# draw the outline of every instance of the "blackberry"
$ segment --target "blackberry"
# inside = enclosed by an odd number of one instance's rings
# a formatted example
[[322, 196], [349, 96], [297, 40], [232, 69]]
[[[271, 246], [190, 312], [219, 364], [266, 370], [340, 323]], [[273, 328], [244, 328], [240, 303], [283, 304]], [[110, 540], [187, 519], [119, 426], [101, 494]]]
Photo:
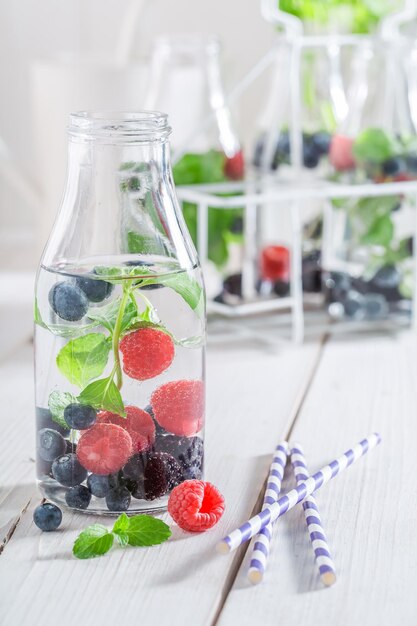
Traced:
[[174, 457], [169, 454], [160, 452], [150, 455], [145, 469], [144, 478], [144, 483], [146, 498], [148, 500], [153, 500], [162, 496], [171, 490], [182, 481], [182, 471], [181, 467]]
[[204, 445], [202, 439], [199, 437], [184, 437], [173, 435], [166, 435], [157, 439], [154, 446], [156, 452], [163, 452], [171, 455], [179, 462], [183, 469], [195, 465], [202, 467], [204, 450]]

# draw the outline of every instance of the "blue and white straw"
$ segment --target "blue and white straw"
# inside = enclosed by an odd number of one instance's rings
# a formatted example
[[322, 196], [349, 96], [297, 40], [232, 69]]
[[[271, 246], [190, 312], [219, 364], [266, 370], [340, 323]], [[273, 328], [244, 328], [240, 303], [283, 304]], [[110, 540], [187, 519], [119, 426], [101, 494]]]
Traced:
[[267, 507], [220, 541], [217, 547], [218, 552], [225, 554], [238, 548], [241, 544], [255, 536], [263, 527], [277, 519], [298, 503], [328, 482], [380, 443], [382, 437], [377, 433], [373, 433], [368, 438], [364, 439], [351, 449], [347, 450], [342, 456], [325, 466], [311, 477], [283, 496], [275, 503]]
[[[263, 502], [263, 509], [267, 506], [277, 502], [281, 489], [281, 485], [287, 460], [289, 449], [288, 442], [284, 441], [277, 445], [272, 461]], [[265, 571], [270, 548], [273, 524], [269, 522], [260, 532], [256, 537], [249, 568], [248, 577], [253, 584], [257, 584], [261, 582]]]
[[[304, 500], [302, 504], [304, 511], [306, 522], [316, 561], [322, 582], [327, 586], [333, 585], [336, 581], [336, 572], [334, 562], [331, 556], [326, 537], [321, 520], [317, 503], [315, 497], [311, 495]], [[301, 445], [297, 443], [291, 447], [291, 460], [296, 480], [298, 485], [310, 477], [303, 450]]]

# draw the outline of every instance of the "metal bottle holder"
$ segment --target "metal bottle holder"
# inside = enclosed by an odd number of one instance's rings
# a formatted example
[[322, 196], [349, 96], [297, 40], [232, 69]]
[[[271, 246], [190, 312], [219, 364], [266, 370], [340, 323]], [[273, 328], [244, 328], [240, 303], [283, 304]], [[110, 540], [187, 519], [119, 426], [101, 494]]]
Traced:
[[[262, 0], [261, 5], [263, 17], [276, 26], [280, 26], [283, 38], [290, 42], [290, 106], [289, 133], [291, 144], [291, 175], [288, 182], [280, 181], [269, 172], [268, 160], [272, 153], [277, 126], [275, 122], [269, 130], [261, 173], [249, 172], [244, 181], [209, 185], [178, 186], [178, 195], [181, 202], [192, 202], [198, 206], [198, 228], [197, 247], [203, 267], [207, 259], [208, 243], [208, 208], [244, 208], [244, 254], [242, 268], [242, 303], [232, 306], [214, 301], [208, 302], [208, 311], [230, 318], [240, 319], [246, 316], [288, 309], [291, 313], [292, 340], [297, 343], [302, 342], [304, 335], [304, 320], [301, 266], [302, 248], [301, 216], [304, 205], [314, 199], [325, 201], [346, 198], [378, 197], [394, 194], [402, 194], [413, 197], [417, 208], [417, 181], [385, 182], [377, 184], [371, 182], [355, 183], [333, 183], [318, 177], [303, 182], [302, 145], [303, 139], [300, 110], [301, 77], [300, 67], [301, 51], [310, 48], [323, 48], [331, 57], [334, 68], [341, 49], [346, 46], [360, 47], [372, 45], [372, 38], [364, 35], [336, 35], [304, 36], [300, 19], [279, 11], [274, 0]], [[291, 265], [290, 292], [288, 296], [268, 300], [254, 299], [257, 232], [257, 216], [266, 204], [288, 202], [291, 216]], [[271, 49], [250, 71], [228, 96], [227, 105], [231, 106], [276, 59], [276, 52]], [[404, 11], [386, 19], [381, 28], [382, 35], [392, 41], [399, 37], [399, 29], [401, 24], [417, 14], [417, 4], [415, 0], [409, 0]], [[417, 272], [414, 271], [414, 284], [412, 310], [412, 326], [417, 329]], [[333, 77], [333, 92], [343, 105], [344, 94], [336, 71]], [[201, 122], [208, 126], [213, 119], [214, 115]], [[414, 266], [417, 267], [415, 245], [414, 247]], [[231, 193], [236, 195], [226, 197], [220, 195]], [[354, 329], [361, 327], [355, 324]]]

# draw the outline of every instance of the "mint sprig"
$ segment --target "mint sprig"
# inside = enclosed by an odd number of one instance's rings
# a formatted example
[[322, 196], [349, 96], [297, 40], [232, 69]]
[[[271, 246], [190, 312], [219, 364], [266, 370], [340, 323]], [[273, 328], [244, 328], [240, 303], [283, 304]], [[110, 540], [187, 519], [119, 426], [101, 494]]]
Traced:
[[59, 352], [56, 360], [58, 368], [63, 375], [73, 384], [82, 387], [102, 374], [106, 366], [111, 346], [104, 335], [100, 333], [90, 333], [81, 337], [69, 341]]
[[119, 390], [111, 376], [106, 378], [97, 380], [89, 384], [81, 393], [78, 398], [79, 402], [96, 408], [113, 412], [121, 416], [125, 417], [126, 415], [122, 398]]
[[166, 541], [171, 535], [171, 531], [168, 525], [161, 520], [145, 515], [137, 515], [130, 518], [123, 512], [115, 522], [111, 531], [104, 526], [99, 524], [95, 524], [82, 531], [76, 540], [73, 547], [73, 553], [76, 558], [83, 559], [93, 558], [107, 553], [113, 545], [115, 537], [122, 548], [128, 545], [141, 547], [158, 545]]

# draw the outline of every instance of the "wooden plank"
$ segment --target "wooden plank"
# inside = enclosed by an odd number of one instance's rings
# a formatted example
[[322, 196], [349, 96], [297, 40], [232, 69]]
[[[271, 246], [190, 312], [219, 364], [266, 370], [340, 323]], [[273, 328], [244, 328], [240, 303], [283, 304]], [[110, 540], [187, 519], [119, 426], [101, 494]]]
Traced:
[[[301, 507], [297, 507], [278, 521], [267, 573], [261, 586], [253, 587], [247, 582], [248, 550], [217, 626], [250, 625], [254, 623], [314, 626], [326, 624], [380, 626], [399, 624], [410, 626], [417, 623], [417, 598], [415, 592], [415, 580], [417, 545], [417, 510], [415, 503], [417, 464], [415, 449], [417, 438], [417, 368], [415, 336], [407, 333], [399, 336], [361, 336], [332, 339], [326, 345], [318, 371], [294, 428], [293, 439], [303, 444], [311, 470], [316, 470], [372, 431], [378, 430], [383, 436], [382, 445], [317, 493], [317, 498], [338, 572], [338, 581], [334, 587], [325, 590], [319, 581]], [[293, 477], [287, 477], [286, 487], [293, 486]]]
[[[215, 544], [228, 528], [251, 513], [266, 475], [272, 446], [300, 402], [300, 392], [314, 367], [319, 347], [317, 342], [297, 348], [289, 347], [278, 352], [242, 342], [240, 346], [210, 348], [208, 359], [207, 479], [215, 483], [226, 497], [227, 509], [224, 518], [213, 531], [199, 535], [185, 534], [174, 526], [172, 539], [162, 546], [148, 549], [117, 549], [103, 558], [90, 561], [78, 561], [71, 556], [72, 544], [80, 529], [93, 521], [91, 516], [66, 513], [61, 531], [41, 534], [31, 521], [34, 501], [22, 518], [0, 558], [0, 614], [2, 626], [30, 625], [39, 622], [44, 626], [60, 624], [89, 623], [112, 624], [121, 619], [158, 626], [192, 624], [209, 625], [216, 614], [234, 567], [229, 560], [219, 558], [214, 551]], [[22, 422], [11, 434], [14, 441], [28, 424]], [[22, 382], [18, 367], [12, 382], [16, 389]], [[32, 400], [29, 392], [26, 399], [28, 409]]]

